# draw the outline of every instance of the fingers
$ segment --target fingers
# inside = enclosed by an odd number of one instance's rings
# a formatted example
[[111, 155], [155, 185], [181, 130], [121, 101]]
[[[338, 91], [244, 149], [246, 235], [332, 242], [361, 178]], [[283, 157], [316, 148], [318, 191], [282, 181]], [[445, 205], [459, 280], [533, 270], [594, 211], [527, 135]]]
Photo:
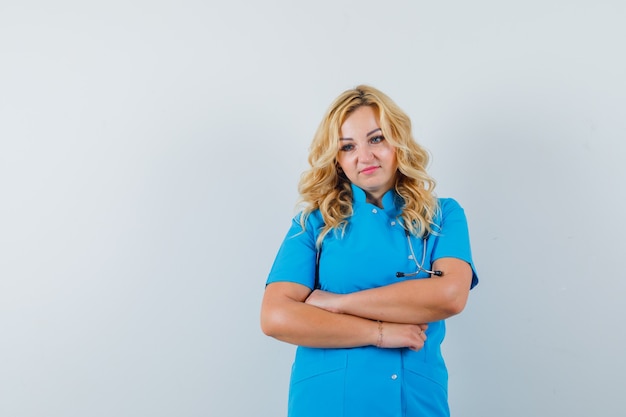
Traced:
[[415, 351], [422, 349], [427, 338], [425, 330], [428, 325], [401, 324], [397, 323], [379, 322], [378, 333], [379, 339], [375, 346], [387, 348], [399, 348], [406, 347]]
[[[423, 328], [422, 325], [418, 326], [417, 335], [417, 339], [416, 343], [412, 346], [409, 347], [411, 350], [418, 351], [422, 349], [427, 338], [427, 336], [424, 328]], [[427, 325], [424, 326], [427, 328]]]
[[418, 339], [418, 342], [420, 342], [420, 348], [424, 346], [423, 345], [427, 338], [426, 332], [420, 329], [417, 335]]
[[427, 338], [426, 332], [424, 330], [420, 330], [420, 333], [419, 331], [418, 335], [421, 339], [425, 341]]
[[419, 337], [421, 337], [423, 341], [426, 341], [427, 338], [426, 333], [427, 328], [428, 330], [428, 325], [426, 322], [425, 324], [421, 324], [417, 326], [421, 329], [419, 333]]
[[408, 348], [414, 351], [418, 351], [422, 349], [427, 338], [426, 333], [421, 325], [411, 325], [411, 343]]

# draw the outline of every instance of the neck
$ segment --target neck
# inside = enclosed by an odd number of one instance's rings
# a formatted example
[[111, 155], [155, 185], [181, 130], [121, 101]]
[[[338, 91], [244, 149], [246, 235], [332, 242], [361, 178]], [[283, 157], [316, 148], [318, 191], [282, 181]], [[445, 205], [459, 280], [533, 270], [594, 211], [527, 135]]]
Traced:
[[371, 194], [366, 192], [366, 202], [375, 205], [380, 208], [384, 208], [382, 202], [382, 195], [378, 196], [375, 196]]

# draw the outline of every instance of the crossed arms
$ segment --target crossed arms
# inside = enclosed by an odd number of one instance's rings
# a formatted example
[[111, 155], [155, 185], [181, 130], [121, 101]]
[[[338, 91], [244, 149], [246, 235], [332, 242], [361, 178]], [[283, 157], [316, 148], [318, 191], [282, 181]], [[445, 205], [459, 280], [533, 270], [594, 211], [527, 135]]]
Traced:
[[470, 265], [465, 261], [455, 258], [441, 258], [433, 261], [433, 269], [443, 271], [443, 276], [426, 279], [408, 280], [381, 287], [345, 294], [337, 294], [318, 290], [312, 291], [304, 285], [290, 282], [275, 282], [266, 286], [261, 309], [261, 327], [264, 333], [282, 341], [303, 346], [325, 348], [343, 348], [374, 345], [385, 348], [396, 348], [407, 347], [414, 350], [422, 349], [426, 336], [427, 323], [444, 319], [460, 313], [465, 307], [469, 293], [473, 273]]

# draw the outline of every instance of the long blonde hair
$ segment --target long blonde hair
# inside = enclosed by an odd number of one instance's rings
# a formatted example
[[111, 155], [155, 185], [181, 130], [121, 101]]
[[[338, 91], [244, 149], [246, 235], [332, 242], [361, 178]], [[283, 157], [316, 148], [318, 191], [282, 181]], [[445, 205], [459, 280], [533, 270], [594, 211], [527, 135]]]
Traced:
[[415, 141], [412, 134], [410, 118], [385, 94], [371, 86], [361, 85], [343, 92], [329, 107], [318, 128], [311, 144], [308, 160], [310, 168], [302, 174], [299, 185], [300, 202], [303, 206], [302, 215], [300, 219], [303, 229], [309, 215], [318, 208], [325, 223], [316, 242], [319, 247], [327, 233], [333, 230], [344, 232], [352, 212], [352, 192], [350, 181], [338, 168], [337, 159], [341, 126], [349, 115], [356, 109], [362, 106], [371, 106], [377, 113], [383, 136], [395, 148], [398, 165], [394, 187], [404, 204], [401, 216], [405, 228], [415, 235], [433, 232], [433, 219], [438, 208], [436, 196], [434, 195], [435, 181], [426, 171], [429, 160], [429, 153]]

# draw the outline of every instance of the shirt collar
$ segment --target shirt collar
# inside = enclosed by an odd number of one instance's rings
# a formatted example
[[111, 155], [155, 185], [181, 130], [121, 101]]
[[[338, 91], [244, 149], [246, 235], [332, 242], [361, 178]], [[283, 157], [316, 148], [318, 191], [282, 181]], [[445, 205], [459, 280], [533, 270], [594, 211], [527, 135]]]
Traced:
[[[396, 193], [394, 189], [391, 189], [385, 193], [382, 198], [383, 211], [387, 213], [391, 217], [396, 217], [400, 213], [403, 206], [403, 201], [401, 197]], [[366, 195], [365, 191], [360, 188], [352, 183], [351, 184], [354, 204], [371, 204], [366, 201]]]

